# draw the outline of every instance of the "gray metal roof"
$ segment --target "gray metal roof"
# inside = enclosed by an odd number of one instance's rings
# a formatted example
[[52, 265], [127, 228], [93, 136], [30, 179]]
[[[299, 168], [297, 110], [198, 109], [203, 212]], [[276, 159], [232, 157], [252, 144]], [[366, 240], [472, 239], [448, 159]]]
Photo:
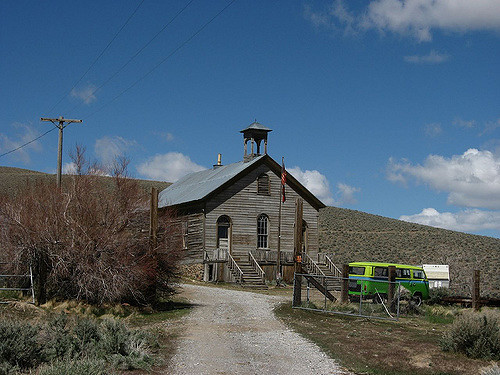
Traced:
[[255, 121], [256, 122], [254, 122], [246, 128], [240, 131], [240, 133], [242, 133], [248, 130], [252, 129], [261, 130], [269, 132], [272, 131], [272, 130], [261, 124]]
[[261, 155], [247, 162], [239, 162], [227, 165], [218, 166], [213, 169], [209, 169], [202, 171], [193, 173], [185, 176], [164, 190], [159, 195], [159, 201], [158, 206], [159, 208], [197, 201], [204, 198], [218, 188], [265, 156]]

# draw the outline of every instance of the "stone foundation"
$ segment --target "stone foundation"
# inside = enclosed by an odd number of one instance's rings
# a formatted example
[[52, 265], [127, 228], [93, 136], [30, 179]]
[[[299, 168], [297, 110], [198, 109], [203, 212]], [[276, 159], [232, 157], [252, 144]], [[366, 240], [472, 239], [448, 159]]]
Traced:
[[180, 266], [180, 272], [182, 276], [192, 279], [201, 281], [203, 280], [204, 270], [204, 265], [202, 264], [186, 264]]

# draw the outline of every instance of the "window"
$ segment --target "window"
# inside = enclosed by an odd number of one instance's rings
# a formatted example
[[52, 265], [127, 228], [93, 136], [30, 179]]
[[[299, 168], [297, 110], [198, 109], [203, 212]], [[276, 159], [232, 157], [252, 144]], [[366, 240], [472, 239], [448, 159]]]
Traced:
[[396, 268], [396, 277], [399, 278], [411, 278], [410, 270], [408, 269], [404, 269]]
[[388, 278], [388, 268], [386, 267], [374, 267], [374, 277], [377, 278]]
[[349, 267], [349, 274], [360, 275], [364, 275], [365, 273], [365, 267], [358, 267], [353, 266]]
[[261, 195], [270, 195], [270, 189], [269, 176], [266, 174], [262, 174], [258, 177], [257, 182], [258, 194]]
[[425, 275], [423, 271], [421, 270], [413, 270], [413, 277], [416, 279], [425, 279]]
[[268, 248], [268, 217], [263, 214], [258, 217], [257, 224], [257, 247], [260, 248]]

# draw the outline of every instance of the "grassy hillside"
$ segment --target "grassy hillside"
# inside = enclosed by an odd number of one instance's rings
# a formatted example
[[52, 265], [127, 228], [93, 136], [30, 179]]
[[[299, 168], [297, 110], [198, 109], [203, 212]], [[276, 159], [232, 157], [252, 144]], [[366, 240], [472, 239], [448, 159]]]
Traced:
[[454, 287], [460, 288], [462, 293], [470, 293], [470, 288], [473, 269], [479, 269], [481, 273], [481, 286], [485, 294], [494, 295], [500, 298], [500, 274], [497, 269], [500, 264], [500, 239], [482, 236], [473, 235], [420, 225], [346, 209], [332, 207], [328, 207], [320, 211], [320, 230], [319, 239], [321, 252], [334, 252], [334, 262], [339, 265], [354, 261], [377, 261], [419, 265], [424, 264], [450, 264], [451, 281]]
[[[16, 193], [21, 188], [27, 184], [37, 181], [56, 181], [56, 175], [24, 169], [0, 166], [0, 195], [8, 195], [10, 196]], [[158, 181], [142, 180], [138, 180], [139, 183], [147, 192], [153, 187], [159, 188], [159, 192], [167, 187], [172, 183]], [[101, 176], [97, 176], [104, 184], [112, 182], [111, 177]], [[72, 177], [71, 175], [62, 175], [62, 184], [68, 183]]]

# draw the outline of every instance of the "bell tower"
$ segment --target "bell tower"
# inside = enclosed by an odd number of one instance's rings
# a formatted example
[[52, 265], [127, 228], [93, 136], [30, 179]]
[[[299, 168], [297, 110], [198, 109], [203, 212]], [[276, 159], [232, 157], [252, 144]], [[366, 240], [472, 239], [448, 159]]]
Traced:
[[[267, 141], [268, 133], [272, 130], [259, 123], [256, 121], [250, 125], [246, 128], [240, 131], [243, 135], [244, 139], [244, 162], [250, 161], [255, 157], [261, 155], [261, 144], [263, 140], [264, 146], [264, 154], [267, 154]], [[250, 150], [248, 150], [248, 143], [250, 140]]]

